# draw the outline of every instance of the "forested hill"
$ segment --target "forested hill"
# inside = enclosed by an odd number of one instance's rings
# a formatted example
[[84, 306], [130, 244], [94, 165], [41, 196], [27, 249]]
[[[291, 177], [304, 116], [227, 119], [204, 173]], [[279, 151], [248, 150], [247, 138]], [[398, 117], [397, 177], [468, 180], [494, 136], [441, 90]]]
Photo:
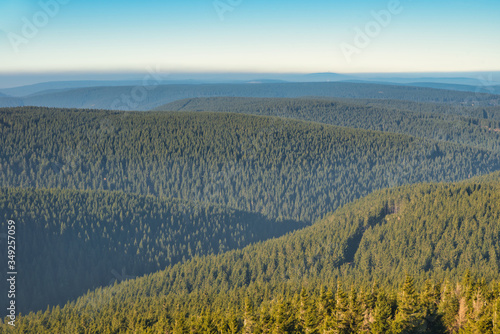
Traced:
[[[128, 110], [150, 110], [167, 103], [186, 98], [228, 96], [251, 97], [275, 97], [290, 98], [310, 96], [375, 99], [391, 99], [424, 102], [437, 102], [458, 105], [463, 104], [489, 106], [500, 106], [500, 95], [466, 92], [418, 87], [376, 84], [339, 82], [325, 83], [272, 83], [250, 84], [213, 84], [191, 85], [157, 85], [153, 82], [148, 82], [149, 86], [109, 87], [91, 87], [52, 92], [45, 92], [19, 98], [17, 106], [39, 106], [65, 108], [86, 108]], [[0, 98], [0, 107], [11, 107], [13, 100], [9, 98]]]
[[419, 137], [453, 142], [491, 150], [500, 151], [500, 108], [486, 107], [459, 107], [441, 104], [421, 103], [414, 103], [405, 101], [361, 100], [337, 99], [339, 100], [300, 98], [302, 99], [221, 97], [219, 98], [205, 98], [187, 99], [176, 101], [158, 108], [157, 110], [172, 111], [209, 111], [242, 113], [247, 114], [285, 117], [334, 125], [407, 134]]
[[0, 113], [0, 186], [5, 187], [32, 187], [107, 190], [119, 190], [130, 193], [158, 195], [194, 201], [205, 201], [263, 214], [270, 218], [289, 219], [310, 223], [341, 205], [368, 194], [374, 190], [403, 184], [430, 181], [454, 181], [500, 169], [500, 158], [497, 153], [401, 135], [347, 128], [276, 118], [220, 113], [127, 113], [85, 110], [69, 110], [23, 108], [19, 109], [3, 109]]
[[[345, 206], [314, 225], [280, 238], [253, 245], [220, 255], [196, 258], [154, 274], [90, 293], [63, 308], [21, 318], [16, 329], [40, 333], [46, 333], [83, 328], [104, 332], [125, 329], [139, 333], [173, 331], [183, 333], [189, 329], [195, 332], [243, 332], [250, 327], [286, 332], [309, 333], [321, 330], [337, 331], [347, 327], [345, 333], [382, 333], [393, 332], [452, 333], [458, 330], [479, 334], [478, 329], [500, 328], [495, 319], [499, 314], [500, 296], [498, 292], [500, 239], [500, 173], [488, 177], [459, 183], [421, 184], [380, 191]], [[468, 274], [457, 284], [468, 270], [482, 280], [474, 280]], [[410, 278], [405, 278], [405, 272], [415, 277], [416, 286]], [[395, 285], [405, 282], [396, 295]], [[347, 294], [342, 286], [348, 288], [352, 285], [351, 292]], [[434, 282], [423, 284], [426, 278], [432, 278]], [[422, 293], [415, 292], [421, 286]]]
[[[90, 289], [157, 271], [180, 261], [196, 256], [218, 253], [237, 248], [241, 248], [251, 243], [280, 236], [305, 225], [293, 222], [278, 222], [267, 219], [261, 215], [206, 204], [126, 194], [118, 192], [28, 189], [0, 189], [0, 227], [7, 232], [7, 220], [15, 219], [18, 239], [17, 260], [18, 271], [30, 275], [19, 275], [16, 300], [21, 313], [46, 309], [47, 305], [65, 304], [68, 300], [76, 298]], [[1, 287], [6, 289], [6, 281], [2, 280]]]
[[362, 99], [307, 96], [296, 98], [273, 98], [239, 97], [216, 97], [192, 98], [179, 100], [157, 107], [154, 111], [219, 111], [230, 112], [230, 108], [249, 112], [256, 107], [260, 113], [270, 110], [288, 109], [293, 107], [297, 107], [312, 103], [312, 108], [316, 104], [318, 107], [343, 104], [352, 107], [376, 107], [391, 111], [413, 112], [459, 116], [478, 119], [500, 120], [500, 106], [472, 106], [471, 103], [462, 103], [458, 105], [453, 104], [426, 102], [417, 102], [405, 100], [383, 99]]
[[342, 101], [349, 103], [360, 104], [368, 106], [380, 107], [388, 109], [393, 109], [406, 111], [410, 111], [432, 113], [461, 116], [471, 118], [487, 119], [496, 120], [500, 120], [500, 106], [486, 106], [474, 105], [472, 101], [458, 104], [432, 103], [434, 102], [420, 102], [385, 99], [342, 99], [322, 98], [327, 99]]
[[5, 107], [14, 107], [23, 106], [24, 104], [23, 100], [21, 98], [5, 96], [6, 97], [0, 97], [0, 107], [4, 108]]

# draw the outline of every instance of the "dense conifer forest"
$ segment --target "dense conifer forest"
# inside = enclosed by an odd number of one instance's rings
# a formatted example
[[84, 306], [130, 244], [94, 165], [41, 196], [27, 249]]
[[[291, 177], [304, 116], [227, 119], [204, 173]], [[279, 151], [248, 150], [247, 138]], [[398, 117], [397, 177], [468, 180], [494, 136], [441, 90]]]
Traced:
[[466, 1], [246, 1], [240, 0], [154, 1], [0, 0], [0, 85], [0, 334], [500, 334], [500, 23], [500, 0]]
[[28, 107], [0, 109], [0, 228], [6, 231], [8, 219], [17, 220], [19, 271], [30, 274], [18, 276], [18, 315], [16, 328], [9, 327], [4, 318], [0, 331], [22, 333], [462, 333], [500, 333], [500, 242], [500, 159], [498, 106], [470, 106], [444, 94], [437, 103], [428, 95], [426, 102], [316, 98], [287, 99], [219, 98], [184, 100], [164, 106], [171, 111], [136, 112]]
[[[290, 221], [280, 222], [269, 220], [261, 215], [202, 203], [191, 203], [186, 201], [131, 195], [118, 192], [61, 190], [44, 190], [0, 188], [0, 209], [1, 229], [7, 230], [6, 222], [16, 216], [18, 240], [22, 240], [22, 246], [17, 253], [19, 272], [30, 272], [28, 276], [20, 276], [17, 284], [19, 292], [17, 296], [18, 308], [22, 313], [44, 309], [49, 305], [63, 304], [94, 288], [159, 270], [192, 257], [224, 252], [231, 249], [241, 248], [251, 243], [277, 237], [305, 225]], [[6, 288], [6, 283], [2, 281], [0, 288]]]
[[455, 106], [435, 103], [419, 103], [406, 101], [386, 100], [328, 99], [317, 99], [303, 98], [299, 99], [255, 98], [222, 98], [205, 98], [187, 99], [176, 101], [158, 108], [156, 110], [177, 111], [207, 111], [230, 112], [258, 115], [274, 116], [304, 120], [340, 126], [405, 134], [419, 137], [452, 142], [495, 151], [500, 151], [500, 107], [476, 107], [459, 105]]
[[124, 113], [108, 111], [27, 108], [17, 109], [2, 109], [0, 116], [0, 137], [3, 144], [0, 148], [0, 186], [7, 187], [67, 188], [85, 190], [118, 190], [131, 193], [179, 198], [192, 201], [204, 201], [263, 214], [272, 219], [288, 219], [310, 223], [348, 202], [366, 195], [377, 189], [411, 183], [430, 181], [454, 181], [494, 171], [500, 169], [500, 156], [496, 152], [391, 133], [368, 131], [286, 119], [222, 113]]
[[68, 332], [205, 333], [495, 333], [499, 330], [500, 285], [498, 280], [500, 197], [500, 175], [496, 173], [486, 178], [457, 183], [423, 184], [380, 191], [345, 206], [311, 226], [280, 238], [251, 245], [243, 249], [206, 257], [197, 257], [157, 273], [89, 293], [70, 304], [23, 317], [19, 321], [18, 331], [42, 333]]

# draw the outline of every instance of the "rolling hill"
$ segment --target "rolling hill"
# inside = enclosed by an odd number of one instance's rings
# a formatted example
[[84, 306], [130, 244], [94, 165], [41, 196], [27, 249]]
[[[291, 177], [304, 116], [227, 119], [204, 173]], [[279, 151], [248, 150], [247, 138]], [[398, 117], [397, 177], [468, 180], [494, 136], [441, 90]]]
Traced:
[[[345, 333], [384, 332], [452, 333], [459, 330], [473, 332], [486, 328], [492, 333], [500, 328], [495, 319], [500, 314], [498, 289], [500, 193], [500, 174], [496, 173], [485, 178], [456, 183], [422, 184], [382, 190], [345, 206], [311, 226], [274, 240], [263, 242], [223, 254], [193, 259], [160, 272], [89, 293], [63, 308], [55, 308], [44, 313], [32, 314], [18, 319], [18, 330], [45, 333], [84, 328], [98, 332], [125, 330], [139, 332], [220, 332], [271, 331], [304, 333], [338, 331], [345, 327]], [[351, 292], [345, 292], [344, 287], [352, 284]]]
[[260, 213], [271, 219], [287, 219], [310, 223], [344, 204], [378, 189], [411, 183], [430, 181], [453, 181], [500, 170], [500, 156], [496, 153], [453, 144], [437, 142], [403, 135], [346, 128], [277, 118], [221, 113], [125, 113], [101, 111], [23, 108], [2, 110], [0, 114], [0, 186], [8, 187], [64, 188], [86, 190], [114, 190], [140, 194], [172, 197], [198, 202], [210, 202], [243, 210]]
[[[227, 96], [250, 97], [276, 97], [289, 98], [309, 96], [374, 99], [385, 99], [406, 100], [420, 102], [438, 102], [458, 105], [462, 103], [486, 106], [498, 106], [500, 102], [500, 95], [494, 95], [481, 93], [465, 92], [418, 87], [360, 83], [334, 82], [330, 83], [264, 83], [242, 84], [212, 84], [190, 85], [162, 85], [111, 87], [90, 87], [43, 93], [18, 98], [19, 106], [39, 106], [65, 108], [108, 109], [129, 111], [134, 110], [150, 110], [167, 103], [186, 98]], [[12, 100], [6, 100], [0, 99], [0, 107], [11, 107]]]
[[287, 104], [294, 103], [298, 104], [304, 103], [308, 100], [315, 103], [329, 103], [344, 104], [357, 107], [368, 107], [385, 109], [389, 111], [393, 111], [429, 113], [458, 116], [483, 119], [500, 120], [500, 108], [492, 106], [472, 106], [470, 101], [458, 105], [442, 103], [428, 102], [419, 102], [404, 100], [382, 99], [339, 98], [310, 96], [296, 98], [277, 98], [225, 97], [195, 98], [178, 100], [153, 109], [157, 111], [222, 111], [233, 107], [237, 110], [241, 109], [258, 107], [260, 105], [264, 107], [277, 107], [271, 102], [273, 100]]
[[[111, 283], [154, 272], [192, 257], [220, 253], [256, 242], [280, 236], [305, 225], [294, 222], [278, 222], [267, 219], [261, 215], [202, 203], [194, 203], [172, 199], [163, 199], [126, 194], [118, 192], [28, 189], [2, 189], [0, 191], [0, 214], [2, 231], [7, 231], [7, 221], [15, 218], [18, 244], [17, 261], [18, 271], [30, 274], [20, 275], [16, 285], [19, 292], [16, 297], [19, 311], [23, 313], [44, 309], [49, 305], [64, 304], [88, 291]], [[4, 280], [0, 286], [8, 290]]]
[[[316, 122], [333, 125], [406, 134], [429, 139], [454, 142], [484, 149], [500, 151], [500, 108], [481, 108], [467, 107], [455, 108], [448, 105], [438, 104], [425, 104], [397, 101], [361, 100], [337, 99], [339, 100], [301, 98], [297, 99], [263, 98], [237, 98], [220, 97], [216, 98], [203, 98], [179, 100], [155, 109], [161, 111], [206, 111], [231, 112], [255, 115], [275, 116]], [[476, 117], [468, 117], [464, 114], [474, 115]]]
[[11, 97], [7, 96], [4, 96], [0, 97], [0, 106], [3, 107], [14, 107], [23, 106], [24, 104], [22, 98]]
[[73, 89], [82, 88], [114, 86], [134, 86], [142, 84], [142, 80], [82, 80], [78, 81], [57, 81], [45, 82], [9, 88], [1, 89], [1, 93], [16, 97], [23, 97], [53, 91], [65, 91]]
[[423, 82], [415, 82], [407, 84], [410, 86], [423, 87], [440, 89], [462, 91], [466, 91], [482, 93], [496, 94], [500, 94], [500, 86], [494, 82], [494, 84], [490, 84], [486, 85], [480, 82], [476, 85], [452, 84], [441, 83]]

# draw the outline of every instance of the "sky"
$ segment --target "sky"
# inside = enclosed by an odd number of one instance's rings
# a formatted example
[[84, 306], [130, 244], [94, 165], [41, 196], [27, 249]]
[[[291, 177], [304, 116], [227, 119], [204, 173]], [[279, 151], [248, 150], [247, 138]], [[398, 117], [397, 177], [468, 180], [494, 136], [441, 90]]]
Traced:
[[339, 73], [500, 71], [500, 1], [496, 0], [379, 0], [339, 1], [308, 0], [186, 0], [182, 1], [154, 0], [129, 1], [125, 0], [0, 0], [0, 75], [28, 73], [103, 72], [146, 72], [148, 68], [160, 69], [164, 72], [257, 72], [300, 73], [333, 72]]

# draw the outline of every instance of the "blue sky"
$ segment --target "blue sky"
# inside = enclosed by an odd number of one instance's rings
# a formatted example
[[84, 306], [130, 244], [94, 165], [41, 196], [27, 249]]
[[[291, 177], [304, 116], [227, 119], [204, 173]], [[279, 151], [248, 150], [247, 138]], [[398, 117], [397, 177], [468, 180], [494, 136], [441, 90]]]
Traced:
[[[189, 0], [182, 1], [148, 0], [134, 1], [120, 0], [46, 0], [38, 1], [16, 0], [0, 0], [0, 73], [85, 71], [120, 72], [144, 72], [147, 67], [159, 68], [166, 72], [212, 71], [231, 72], [332, 72], [345, 73], [368, 72], [415, 72], [500, 71], [500, 1], [496, 0], [433, 0], [381, 0], [364, 1], [230, 0]], [[390, 14], [385, 21], [377, 21], [372, 12]], [[223, 13], [216, 11], [215, 2], [228, 10]], [[35, 31], [29, 29], [30, 24], [35, 27]], [[393, 14], [389, 8], [397, 8]]]

